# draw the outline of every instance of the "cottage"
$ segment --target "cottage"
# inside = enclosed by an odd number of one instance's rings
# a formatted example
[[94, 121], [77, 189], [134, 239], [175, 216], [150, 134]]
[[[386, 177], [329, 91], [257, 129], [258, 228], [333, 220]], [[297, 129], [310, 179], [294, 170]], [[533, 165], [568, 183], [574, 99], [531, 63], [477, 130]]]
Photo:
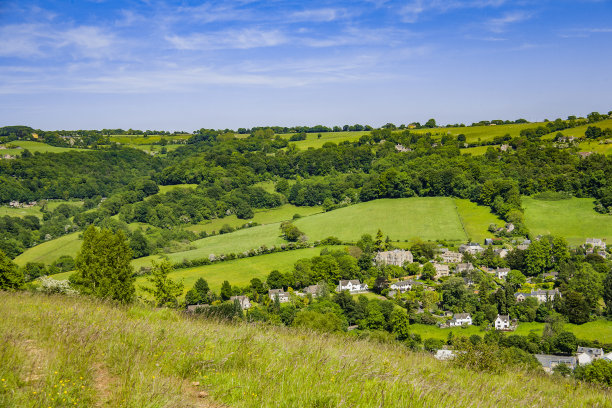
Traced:
[[509, 315], [498, 315], [494, 323], [496, 331], [497, 330], [510, 330], [510, 322]]
[[187, 312], [190, 313], [199, 313], [203, 311], [205, 309], [210, 307], [211, 306], [207, 304], [201, 305], [203, 304], [197, 304], [195, 305], [188, 305], [187, 308]]
[[464, 253], [468, 253], [472, 255], [474, 255], [483, 252], [484, 250], [479, 243], [469, 243], [467, 244], [462, 244], [459, 248], [459, 252]]
[[558, 288], [553, 289], [555, 290], [541, 290], [533, 291], [531, 292], [531, 296], [535, 297], [538, 301], [538, 303], [542, 303], [546, 302], [551, 301], [558, 297], [561, 297], [561, 293], [559, 292]]
[[542, 366], [545, 372], [552, 373], [554, 368], [559, 365], [563, 364], [573, 370], [577, 366], [577, 361], [576, 357], [572, 356], [559, 356], [553, 355], [535, 354], [535, 357]]
[[510, 145], [506, 144], [502, 144], [500, 147], [500, 151], [505, 152], [509, 150], [510, 149]]
[[443, 262], [448, 263], [460, 263], [463, 259], [463, 255], [459, 252], [447, 251], [443, 253], [440, 256]]
[[320, 285], [310, 285], [304, 289], [304, 293], [306, 294], [310, 294], [313, 297], [318, 297], [322, 293], [323, 287]]
[[450, 272], [450, 269], [448, 265], [435, 263], [433, 265], [436, 271], [435, 278], [438, 279], [442, 277], [444, 277], [449, 276]]
[[595, 238], [588, 238], [583, 246], [588, 254], [592, 253], [596, 251], [596, 249], [603, 250], [607, 249], [606, 248], [606, 244], [603, 240]]
[[489, 245], [493, 245], [493, 241], [494, 242], [492, 238], [487, 238], [484, 240], [484, 244], [488, 246]]
[[378, 252], [374, 260], [378, 264], [402, 266], [406, 263], [413, 263], [413, 256], [410, 251], [396, 249], [391, 251]]
[[604, 357], [604, 353], [602, 348], [594, 348], [577, 346], [577, 356], [579, 356], [583, 354], [589, 356], [592, 360], [596, 360], [600, 359]]
[[237, 300], [239, 302], [241, 309], [245, 310], [251, 308], [251, 304], [249, 298], [246, 296], [231, 296], [229, 300], [233, 302]]
[[503, 248], [499, 248], [494, 250], [494, 253], [500, 257], [501, 258], [505, 258], [508, 254], [509, 251], [507, 249]]
[[469, 263], [460, 263], [456, 265], [456, 271], [457, 273], [468, 272], [472, 271], [474, 268], [472, 264], [468, 262]]
[[530, 298], [530, 294], [518, 292], [514, 294], [514, 295], [516, 302], [524, 302], [529, 296]]
[[506, 279], [507, 276], [510, 271], [510, 268], [500, 268], [498, 267], [495, 271], [495, 273], [498, 279]]
[[454, 314], [453, 318], [447, 324], [451, 327], [461, 326], [466, 325], [472, 325], [472, 319], [470, 314], [468, 313], [462, 313], [458, 314]]
[[368, 290], [368, 285], [364, 283], [363, 284], [358, 280], [340, 280], [337, 289], [338, 293], [342, 291], [347, 290], [351, 293], [355, 293], [364, 292]]
[[395, 282], [390, 285], [390, 289], [396, 290], [403, 293], [412, 289], [414, 285], [422, 283], [411, 280], [405, 280], [403, 281]]
[[269, 290], [269, 296], [272, 301], [276, 301], [277, 297], [280, 303], [285, 303], [290, 301], [290, 296], [288, 292], [284, 292], [283, 289], [273, 289]]
[[505, 227], [506, 227], [506, 231], [509, 233], [513, 232], [515, 229], [515, 227], [513, 223], [507, 223]]

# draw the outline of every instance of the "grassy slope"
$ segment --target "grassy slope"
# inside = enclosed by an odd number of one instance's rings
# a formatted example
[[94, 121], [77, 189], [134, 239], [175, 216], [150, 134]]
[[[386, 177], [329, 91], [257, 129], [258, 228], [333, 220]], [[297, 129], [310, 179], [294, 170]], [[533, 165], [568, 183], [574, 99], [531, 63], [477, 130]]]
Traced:
[[536, 127], [544, 123], [528, 123], [526, 124], [517, 124], [490, 126], [458, 127], [427, 129], [415, 129], [410, 131], [413, 132], [423, 134], [430, 132], [431, 134], [440, 136], [446, 134], [456, 136], [460, 134], [464, 134], [468, 143], [472, 142], [493, 140], [497, 136], [502, 136], [509, 134], [513, 137], [518, 136], [523, 129]]
[[[308, 133], [306, 140], [291, 142], [289, 143], [294, 143], [299, 149], [318, 148], [322, 147], [324, 143], [331, 142], [338, 144], [344, 141], [356, 141], [362, 136], [370, 133], [370, 131], [362, 131], [346, 132], [327, 132], [321, 133], [321, 138], [317, 138], [318, 133]], [[292, 134], [282, 134], [280, 136], [288, 140]]]
[[362, 235], [366, 233], [375, 235], [379, 228], [393, 240], [403, 240], [418, 237], [424, 239], [432, 239], [465, 240], [466, 236], [461, 226], [452, 198], [408, 198], [404, 199], [385, 199], [362, 203], [318, 215], [296, 220], [295, 225], [305, 232], [310, 240], [318, 240], [331, 236], [335, 236], [343, 240], [357, 240]]
[[157, 135], [153, 135], [146, 137], [139, 135], [113, 135], [108, 138], [112, 142], [129, 145], [150, 145], [153, 143], [159, 142], [162, 138], [166, 139], [167, 141], [178, 140], [184, 140], [188, 139], [193, 135], [187, 134], [180, 135], [167, 136]]
[[178, 188], [189, 188], [194, 189], [199, 185], [195, 184], [178, 184], [176, 185], [160, 185], [159, 188], [159, 193], [157, 194], [164, 194]]
[[[567, 129], [560, 131], [562, 133], [566, 136], [571, 136], [575, 137], [580, 138], [584, 137], [586, 131], [589, 126], [595, 126], [601, 128], [602, 130], [608, 128], [612, 128], [612, 119], [607, 119], [596, 123], [580, 126], [573, 128]], [[553, 138], [558, 132], [554, 132], [544, 137]]]
[[238, 219], [234, 214], [223, 218], [211, 220], [204, 224], [200, 224], [189, 227], [187, 229], [197, 232], [205, 231], [210, 234], [213, 231], [219, 231], [223, 225], [227, 224], [234, 228], [241, 226], [249, 222], [254, 222], [260, 224], [265, 224], [276, 223], [287, 220], [291, 220], [294, 214], [299, 214], [302, 216], [308, 216], [322, 212], [322, 208], [318, 206], [314, 207], [298, 207], [290, 204], [286, 204], [280, 207], [262, 211], [256, 211], [254, 217], [248, 220]]
[[611, 243], [612, 239], [612, 216], [600, 214], [593, 210], [593, 200], [588, 198], [574, 198], [566, 200], [552, 201], [535, 200], [529, 197], [523, 197], [523, 204], [525, 211], [525, 222], [530, 231], [535, 234], [551, 234], [564, 236], [572, 246], [582, 244], [587, 237], [605, 238]]
[[[317, 247], [269, 254], [223, 262], [197, 267], [177, 270], [171, 273], [172, 279], [179, 280], [183, 280], [185, 292], [193, 287], [196, 280], [201, 277], [206, 279], [213, 291], [218, 293], [224, 280], [228, 280], [232, 285], [241, 286], [247, 286], [252, 278], [259, 278], [264, 280], [271, 271], [276, 269], [284, 273], [291, 271], [297, 259], [314, 257], [320, 254], [322, 247]], [[138, 285], [145, 284], [146, 278], [142, 277], [137, 280]]]
[[51, 263], [63, 255], [69, 255], [74, 257], [79, 250], [82, 242], [79, 238], [80, 232], [75, 232], [43, 243], [27, 250], [13, 260], [19, 265], [24, 265], [28, 262], [42, 262], [47, 264]]
[[[533, 407], [578, 407], [609, 406], [612, 402], [610, 393], [602, 389], [540, 374], [512, 371], [499, 375], [469, 371], [434, 359], [427, 354], [413, 353], [400, 344], [387, 345], [355, 340], [347, 336], [326, 335], [283, 328], [264, 328], [256, 325], [224, 324], [198, 319], [182, 319], [175, 312], [138, 307], [114, 308], [102, 303], [76, 298], [0, 293], [0, 376], [5, 380], [0, 391], [0, 405], [25, 407], [72, 406], [78, 401], [78, 406], [149, 407], [218, 407], [221, 403], [236, 407], [470, 407], [526, 406]], [[198, 400], [194, 395], [204, 388], [211, 396]]]
[[595, 141], [591, 141], [589, 142], [584, 142], [580, 143], [580, 150], [585, 152], [590, 151], [597, 153], [606, 154], [612, 154], [612, 143], [606, 144], [601, 144]]
[[506, 223], [491, 212], [489, 207], [478, 205], [466, 199], [455, 199], [454, 201], [461, 220], [468, 238], [476, 242], [483, 242], [484, 239], [493, 236], [487, 230], [490, 224], [496, 224], [501, 227]]
[[67, 148], [52, 146], [46, 144], [41, 142], [27, 141], [14, 141], [7, 144], [8, 145], [13, 145], [20, 146], [22, 149], [6, 149], [0, 150], [0, 154], [9, 154], [13, 155], [17, 154], [20, 155], [23, 150], [26, 149], [32, 153], [39, 152], [43, 153], [47, 152], [52, 153], [57, 153], [73, 151], [88, 151], [87, 149], [71, 148]]

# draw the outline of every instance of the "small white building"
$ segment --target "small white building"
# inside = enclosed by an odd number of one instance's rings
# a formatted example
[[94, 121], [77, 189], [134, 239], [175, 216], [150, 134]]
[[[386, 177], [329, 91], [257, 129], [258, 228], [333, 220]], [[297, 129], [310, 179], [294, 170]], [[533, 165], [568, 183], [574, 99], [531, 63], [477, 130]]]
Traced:
[[602, 239], [592, 238], [587, 238], [584, 246], [587, 250], [587, 253], [591, 253], [593, 252], [595, 248], [600, 248], [598, 249], [605, 250], [606, 248], [606, 244]]
[[400, 292], [405, 292], [410, 290], [416, 285], [421, 283], [411, 280], [405, 280], [403, 281], [395, 282], [389, 285], [390, 289], [396, 290]]
[[510, 322], [509, 315], [498, 315], [494, 323], [496, 331], [497, 330], [510, 330]]
[[507, 276], [510, 271], [510, 268], [500, 268], [498, 267], [495, 271], [495, 273], [498, 279], [506, 279]]
[[472, 325], [472, 319], [470, 314], [468, 313], [462, 313], [458, 314], [454, 314], [453, 318], [447, 324], [451, 327], [461, 326], [466, 325]]
[[251, 304], [249, 298], [246, 296], [231, 296], [229, 300], [233, 302], [237, 300], [239, 302], [241, 309], [245, 310], [251, 308]]
[[337, 289], [338, 293], [342, 291], [347, 290], [351, 293], [355, 293], [364, 292], [368, 290], [368, 285], [365, 283], [362, 284], [359, 280], [340, 280]]
[[277, 297], [279, 301], [281, 303], [286, 303], [290, 301], [290, 296], [288, 292], [283, 291], [283, 289], [272, 289], [270, 290], [269, 291], [269, 296], [272, 301], [275, 301]]

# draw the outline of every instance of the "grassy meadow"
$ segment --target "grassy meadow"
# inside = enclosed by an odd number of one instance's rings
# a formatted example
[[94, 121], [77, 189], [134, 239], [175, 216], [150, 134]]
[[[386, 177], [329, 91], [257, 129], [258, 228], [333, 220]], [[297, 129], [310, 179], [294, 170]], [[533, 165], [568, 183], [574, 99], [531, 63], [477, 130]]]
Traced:
[[[338, 144], [345, 141], [351, 141], [349, 142], [357, 141], [361, 136], [370, 134], [370, 131], [344, 131], [340, 132], [321, 132], [321, 138], [318, 138], [318, 133], [307, 133], [306, 140], [290, 142], [290, 143], [295, 144], [299, 149], [318, 148], [322, 147], [325, 143], [330, 142]], [[281, 134], [281, 138], [289, 139], [293, 134]]]
[[[561, 130], [563, 131], [559, 131], [566, 136], [572, 136], [578, 138], [583, 138], [588, 127], [591, 126], [595, 126], [600, 128], [603, 130], [607, 128], [612, 128], [612, 119], [607, 119], [602, 121], [572, 128]], [[554, 132], [546, 136], [552, 139], [558, 132]]]
[[0, 150], [1, 155], [7, 154], [16, 155], [21, 155], [24, 149], [28, 150], [32, 153], [40, 152], [41, 153], [59, 153], [73, 151], [87, 151], [87, 149], [71, 148], [58, 147], [49, 145], [41, 142], [29, 141], [12, 141], [14, 142], [7, 143], [6, 146], [13, 145], [21, 147], [17, 149], [4, 149]]
[[193, 135], [189, 134], [181, 134], [179, 135], [173, 135], [169, 136], [165, 135], [152, 135], [148, 136], [140, 135], [113, 135], [109, 136], [109, 141], [116, 143], [128, 145], [150, 145], [159, 142], [162, 138], [168, 141], [179, 140], [185, 140], [189, 139]]
[[588, 141], [580, 143], [580, 151], [585, 152], [591, 151], [592, 152], [609, 155], [612, 154], [612, 143], [603, 144], [596, 141]]
[[175, 189], [182, 188], [196, 189], [199, 186], [196, 184], [177, 184], [175, 185], [162, 185], [158, 186], [159, 188], [159, 193], [157, 194], [164, 194], [169, 192]]
[[[182, 280], [184, 284], [184, 292], [192, 288], [196, 280], [201, 277], [207, 280], [211, 289], [218, 293], [224, 280], [228, 280], [232, 285], [241, 286], [245, 286], [249, 285], [251, 279], [258, 278], [264, 280], [272, 270], [278, 270], [284, 273], [292, 270], [295, 263], [298, 259], [313, 257], [319, 255], [323, 247], [316, 247], [268, 254], [222, 262], [198, 267], [183, 269], [177, 269], [170, 274], [170, 277], [175, 280]], [[137, 285], [141, 285], [146, 284], [146, 277], [137, 278]]]
[[362, 235], [367, 233], [373, 235], [380, 229], [393, 240], [408, 240], [414, 238], [428, 239], [465, 240], [466, 236], [460, 221], [452, 198], [434, 197], [426, 198], [383, 199], [358, 204], [317, 215], [296, 220], [294, 224], [304, 232], [310, 240], [320, 240], [330, 236], [334, 236], [347, 241], [356, 241]]
[[598, 213], [594, 211], [593, 199], [587, 198], [574, 198], [556, 201], [537, 200], [530, 197], [523, 197], [523, 206], [525, 210], [525, 222], [528, 229], [535, 235], [553, 234], [565, 237], [571, 246], [583, 244], [586, 238], [598, 238], [607, 239], [608, 243], [612, 241], [612, 216]]
[[450, 135], [457, 136], [463, 133], [466, 137], [466, 142], [471, 143], [481, 141], [490, 141], [499, 136], [504, 136], [509, 133], [511, 137], [519, 136], [521, 130], [536, 127], [544, 123], [526, 123], [524, 124], [515, 124], [488, 126], [474, 126], [425, 129], [411, 129], [411, 132], [421, 134], [430, 133], [435, 136]]
[[286, 204], [276, 208], [265, 210], [256, 210], [252, 219], [247, 220], [239, 219], [234, 215], [227, 216], [223, 218], [214, 219], [201, 224], [194, 225], [187, 228], [192, 231], [197, 232], [206, 231], [208, 234], [214, 231], [218, 231], [226, 224], [234, 228], [236, 228], [250, 222], [261, 224], [279, 223], [279, 222], [292, 219], [295, 214], [299, 214], [303, 217], [323, 212], [321, 206], [309, 207], [300, 207], [290, 204]]
[[288, 328], [223, 323], [197, 318], [184, 318], [174, 311], [140, 306], [116, 307], [89, 299], [0, 292], [0, 378], [0, 405], [8, 407], [64, 407], [71, 406], [122, 407], [306, 407], [485, 407], [512, 406], [545, 407], [603, 407], [612, 405], [612, 394], [601, 388], [542, 374], [513, 370], [501, 374], [477, 373], [436, 360], [428, 354], [410, 352], [400, 343], [384, 344], [355, 339], [346, 335], [328, 335]]
[[489, 224], [496, 224], [501, 227], [506, 223], [490, 211], [489, 207], [479, 205], [466, 199], [454, 199], [458, 214], [468, 239], [475, 242], [483, 242], [485, 238], [491, 237], [492, 235], [488, 230]]
[[44, 242], [38, 245], [28, 249], [23, 253], [15, 258], [14, 262], [19, 265], [22, 266], [29, 262], [42, 262], [46, 264], [50, 264], [59, 258], [60, 256], [67, 255], [74, 257], [80, 249], [82, 241], [79, 236], [82, 232], [74, 232], [49, 241]]

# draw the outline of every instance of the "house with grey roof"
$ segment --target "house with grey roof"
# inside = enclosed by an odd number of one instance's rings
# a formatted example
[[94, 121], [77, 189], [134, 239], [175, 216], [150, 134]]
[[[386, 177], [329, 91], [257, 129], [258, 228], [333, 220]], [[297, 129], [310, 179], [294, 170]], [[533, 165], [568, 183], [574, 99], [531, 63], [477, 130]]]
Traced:
[[359, 280], [340, 280], [338, 285], [336, 289], [339, 292], [347, 290], [351, 293], [357, 293], [364, 292], [368, 290], [368, 285], [365, 283], [362, 284]]
[[472, 255], [475, 255], [484, 251], [484, 248], [478, 243], [473, 243], [471, 242], [467, 244], [462, 244], [459, 248], [459, 252], [464, 253], [468, 253]]
[[510, 330], [511, 325], [511, 321], [510, 320], [509, 315], [498, 315], [494, 322], [495, 329], [504, 331], [506, 330]]
[[290, 295], [287, 291], [286, 293], [282, 288], [280, 289], [270, 289], [269, 292], [269, 296], [272, 301], [274, 301], [278, 298], [279, 302], [282, 303], [286, 303], [290, 301]]
[[395, 249], [391, 251], [378, 252], [374, 258], [374, 262], [378, 264], [389, 265], [402, 266], [406, 263], [413, 263], [413, 256], [411, 252], [406, 250]]
[[472, 325], [472, 319], [470, 314], [468, 313], [461, 313], [457, 314], [454, 314], [452, 319], [448, 322], [448, 326], [451, 327], [461, 326], [466, 325]]
[[415, 285], [421, 285], [422, 283], [414, 281], [415, 280], [403, 280], [405, 281], [401, 281], [395, 282], [390, 284], [389, 288], [403, 293], [404, 292], [411, 290]]
[[549, 373], [553, 372], [554, 368], [562, 364], [566, 365], [568, 367], [573, 370], [577, 366], [578, 362], [576, 356], [559, 356], [555, 355], [535, 354], [535, 357], [542, 366], [545, 372]]
[[460, 263], [456, 265], [456, 270], [455, 268], [456, 273], [469, 272], [473, 270], [475, 268], [474, 267], [471, 263], [467, 262], [469, 263]]
[[310, 285], [303, 290], [306, 295], [310, 294], [313, 297], [318, 297], [321, 293], [323, 289], [324, 288], [320, 285]]
[[439, 255], [440, 257], [444, 263], [459, 263], [463, 260], [463, 256], [464, 255], [459, 252], [449, 251], [447, 251]]
[[231, 296], [229, 300], [233, 302], [238, 301], [240, 305], [241, 309], [245, 310], [251, 308], [251, 303], [248, 297], [246, 296]]

